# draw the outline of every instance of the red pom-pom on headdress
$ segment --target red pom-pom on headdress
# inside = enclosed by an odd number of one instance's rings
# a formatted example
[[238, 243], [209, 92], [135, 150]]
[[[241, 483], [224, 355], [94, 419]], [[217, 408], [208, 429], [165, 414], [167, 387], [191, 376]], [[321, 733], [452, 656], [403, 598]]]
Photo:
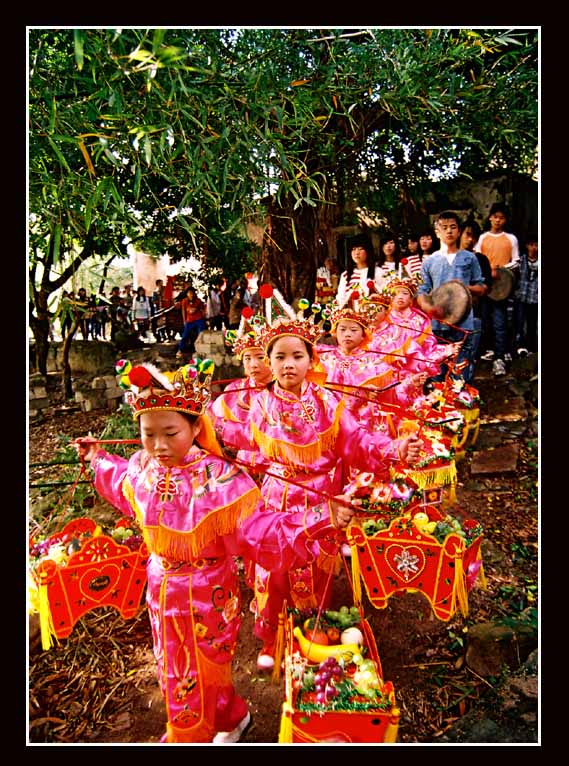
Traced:
[[152, 380], [152, 376], [148, 369], [142, 366], [134, 366], [130, 371], [128, 376], [132, 385], [136, 386], [138, 388], [144, 388], [149, 386]]
[[241, 316], [245, 318], [245, 319], [249, 319], [254, 315], [254, 311], [253, 310], [250, 306], [247, 306], [242, 309]]
[[258, 293], [261, 298], [267, 299], [273, 296], [273, 287], [269, 284], [265, 283], [258, 288]]

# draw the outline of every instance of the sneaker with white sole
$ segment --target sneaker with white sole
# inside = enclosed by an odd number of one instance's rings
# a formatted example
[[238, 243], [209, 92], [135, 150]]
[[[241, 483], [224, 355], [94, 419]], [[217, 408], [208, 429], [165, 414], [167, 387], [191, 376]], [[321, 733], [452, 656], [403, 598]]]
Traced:
[[213, 739], [213, 743], [234, 743], [238, 742], [245, 729], [251, 724], [251, 715], [249, 711], [241, 721], [231, 732], [220, 732], [215, 735]]
[[263, 649], [257, 658], [257, 669], [260, 671], [268, 671], [273, 670], [274, 666], [274, 658], [264, 647]]
[[495, 354], [493, 350], [489, 350], [483, 354], [480, 358], [485, 361], [491, 361], [495, 358], [494, 357]]
[[503, 358], [505, 362], [511, 362], [512, 360], [512, 355], [508, 352], [506, 352]]
[[506, 374], [506, 369], [504, 361], [501, 359], [496, 359], [493, 364], [493, 368], [492, 369], [494, 376], [502, 376]]
[[525, 348], [518, 348], [517, 351], [518, 356], [521, 357], [527, 357], [528, 355], [528, 350]]

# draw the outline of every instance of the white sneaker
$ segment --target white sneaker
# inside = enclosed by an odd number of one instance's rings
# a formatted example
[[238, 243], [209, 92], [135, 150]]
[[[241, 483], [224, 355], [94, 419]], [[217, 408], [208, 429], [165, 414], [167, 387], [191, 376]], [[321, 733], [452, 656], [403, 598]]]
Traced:
[[506, 352], [504, 355], [504, 361], [509, 362], [513, 361], [512, 360], [512, 356], [510, 353]]
[[249, 725], [251, 721], [251, 715], [249, 710], [246, 715], [233, 731], [227, 732], [218, 732], [213, 739], [213, 743], [234, 743], [238, 742], [243, 732]]
[[260, 671], [268, 671], [274, 669], [274, 657], [268, 654], [262, 653], [257, 656], [257, 669]]
[[501, 359], [496, 359], [493, 364], [493, 374], [496, 376], [501, 376], [506, 374], [506, 369], [504, 361]]
[[528, 350], [525, 348], [518, 348], [517, 353], [519, 357], [527, 357], [528, 355]]
[[481, 355], [481, 359], [485, 361], [491, 361], [495, 358], [494, 357], [495, 354], [493, 350], [488, 350], [485, 354]]

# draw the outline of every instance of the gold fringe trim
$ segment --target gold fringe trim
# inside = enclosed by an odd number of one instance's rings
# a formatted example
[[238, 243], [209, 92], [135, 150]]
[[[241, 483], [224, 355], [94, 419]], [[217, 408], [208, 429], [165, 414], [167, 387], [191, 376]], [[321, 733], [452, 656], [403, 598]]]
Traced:
[[480, 410], [476, 408], [474, 409], [461, 409], [460, 412], [464, 417], [465, 423], [470, 424], [480, 418]]
[[395, 707], [391, 709], [391, 714], [390, 719], [385, 731], [383, 742], [386, 743], [395, 743], [397, 740], [398, 728], [399, 724], [400, 712], [399, 708]]
[[354, 599], [354, 605], [359, 606], [361, 603], [362, 597], [361, 578], [361, 574], [359, 558], [357, 546], [351, 546], [351, 566], [352, 588]]
[[284, 625], [285, 621], [285, 615], [282, 611], [278, 617], [278, 626], [276, 636], [274, 652], [274, 664], [272, 676], [272, 680], [276, 682], [280, 679], [281, 671], [281, 665], [283, 660], [285, 648], [285, 629]]
[[294, 710], [289, 702], [285, 701], [282, 706], [282, 710], [278, 740], [279, 743], [292, 743], [292, 735], [293, 731], [292, 718]]
[[413, 470], [412, 468], [405, 470], [405, 475], [412, 479], [418, 486], [421, 490], [436, 486], [449, 485], [453, 488], [456, 483], [457, 477], [457, 470], [454, 460], [450, 466], [442, 467], [433, 469]]
[[131, 482], [126, 479], [123, 483], [123, 492], [134, 511], [138, 522], [143, 532], [144, 540], [150, 551], [170, 559], [182, 561], [198, 557], [202, 550], [219, 536], [233, 532], [238, 522], [243, 520], [252, 514], [257, 506], [259, 498], [259, 490], [256, 486], [230, 504], [211, 511], [190, 531], [173, 530], [162, 527], [149, 527], [145, 525], [141, 510], [136, 502]]
[[44, 584], [39, 584], [39, 596], [38, 601], [42, 650], [48, 650], [52, 647], [54, 642], [52, 637], [55, 633], [50, 607], [48, 593], [48, 586]]
[[338, 553], [334, 554], [330, 554], [320, 549], [316, 562], [316, 566], [323, 571], [327, 573], [331, 572], [335, 575], [337, 575], [341, 569], [342, 563], [341, 557]]
[[468, 599], [468, 595], [465, 576], [462, 559], [462, 551], [461, 554], [455, 557], [455, 584], [454, 589], [456, 598], [463, 617], [467, 617], [469, 612]]
[[255, 423], [251, 423], [252, 436], [264, 455], [270, 459], [293, 466], [310, 466], [320, 458], [322, 453], [334, 447], [339, 429], [340, 417], [345, 405], [344, 401], [340, 401], [336, 409], [333, 421], [328, 429], [320, 433], [317, 441], [304, 445], [299, 445], [269, 436], [261, 431]]
[[238, 418], [235, 417], [232, 411], [229, 407], [226, 402], [225, 398], [221, 393], [221, 407], [223, 415], [227, 420], [234, 422], [238, 422]]

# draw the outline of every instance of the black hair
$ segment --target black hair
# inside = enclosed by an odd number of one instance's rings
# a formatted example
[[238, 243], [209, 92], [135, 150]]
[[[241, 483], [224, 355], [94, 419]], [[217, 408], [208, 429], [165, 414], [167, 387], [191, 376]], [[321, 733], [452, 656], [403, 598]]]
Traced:
[[[438, 250], [440, 246], [439, 240], [433, 228], [428, 226], [420, 230], [419, 235], [419, 241], [422, 237], [427, 236], [431, 237], [432, 243], [431, 252]], [[424, 254], [420, 244], [419, 245], [420, 251], [422, 256]]]
[[460, 230], [462, 230], [462, 224], [460, 218], [456, 212], [449, 210], [447, 210], [440, 213], [437, 217], [437, 221], [444, 220], [455, 220]]
[[493, 203], [488, 214], [488, 218], [489, 218], [496, 213], [503, 213], [506, 219], [509, 219], [509, 213], [507, 208], [504, 203], [497, 202]]
[[[311, 360], [315, 359], [314, 358], [314, 348], [312, 344], [308, 341], [303, 338], [300, 338], [303, 342], [306, 348], [308, 354]], [[275, 343], [281, 336], [277, 335], [269, 341], [265, 350], [266, 356], [269, 357], [272, 349]]]
[[536, 243], [536, 245], [539, 241], [537, 233], [533, 232], [530, 232], [526, 237], [525, 241], [526, 245], [529, 243]]
[[[357, 235], [350, 239], [348, 243], [348, 247], [350, 251], [357, 247], [362, 247], [365, 251], [367, 256], [368, 278], [373, 280], [375, 276], [376, 258], [373, 246], [369, 238], [365, 235]], [[355, 265], [353, 259], [350, 257], [347, 264], [347, 274], [349, 278], [353, 272]]]
[[474, 236], [477, 240], [481, 234], [481, 228], [479, 224], [473, 219], [468, 218], [462, 226], [462, 233], [467, 227], [471, 229]]
[[378, 260], [378, 265], [381, 266], [386, 262], [385, 254], [383, 252], [383, 246], [388, 242], [393, 241], [395, 244], [395, 251], [393, 255], [395, 264], [398, 267], [402, 256], [398, 235], [392, 232], [386, 232], [382, 237], [380, 241], [380, 254]]

